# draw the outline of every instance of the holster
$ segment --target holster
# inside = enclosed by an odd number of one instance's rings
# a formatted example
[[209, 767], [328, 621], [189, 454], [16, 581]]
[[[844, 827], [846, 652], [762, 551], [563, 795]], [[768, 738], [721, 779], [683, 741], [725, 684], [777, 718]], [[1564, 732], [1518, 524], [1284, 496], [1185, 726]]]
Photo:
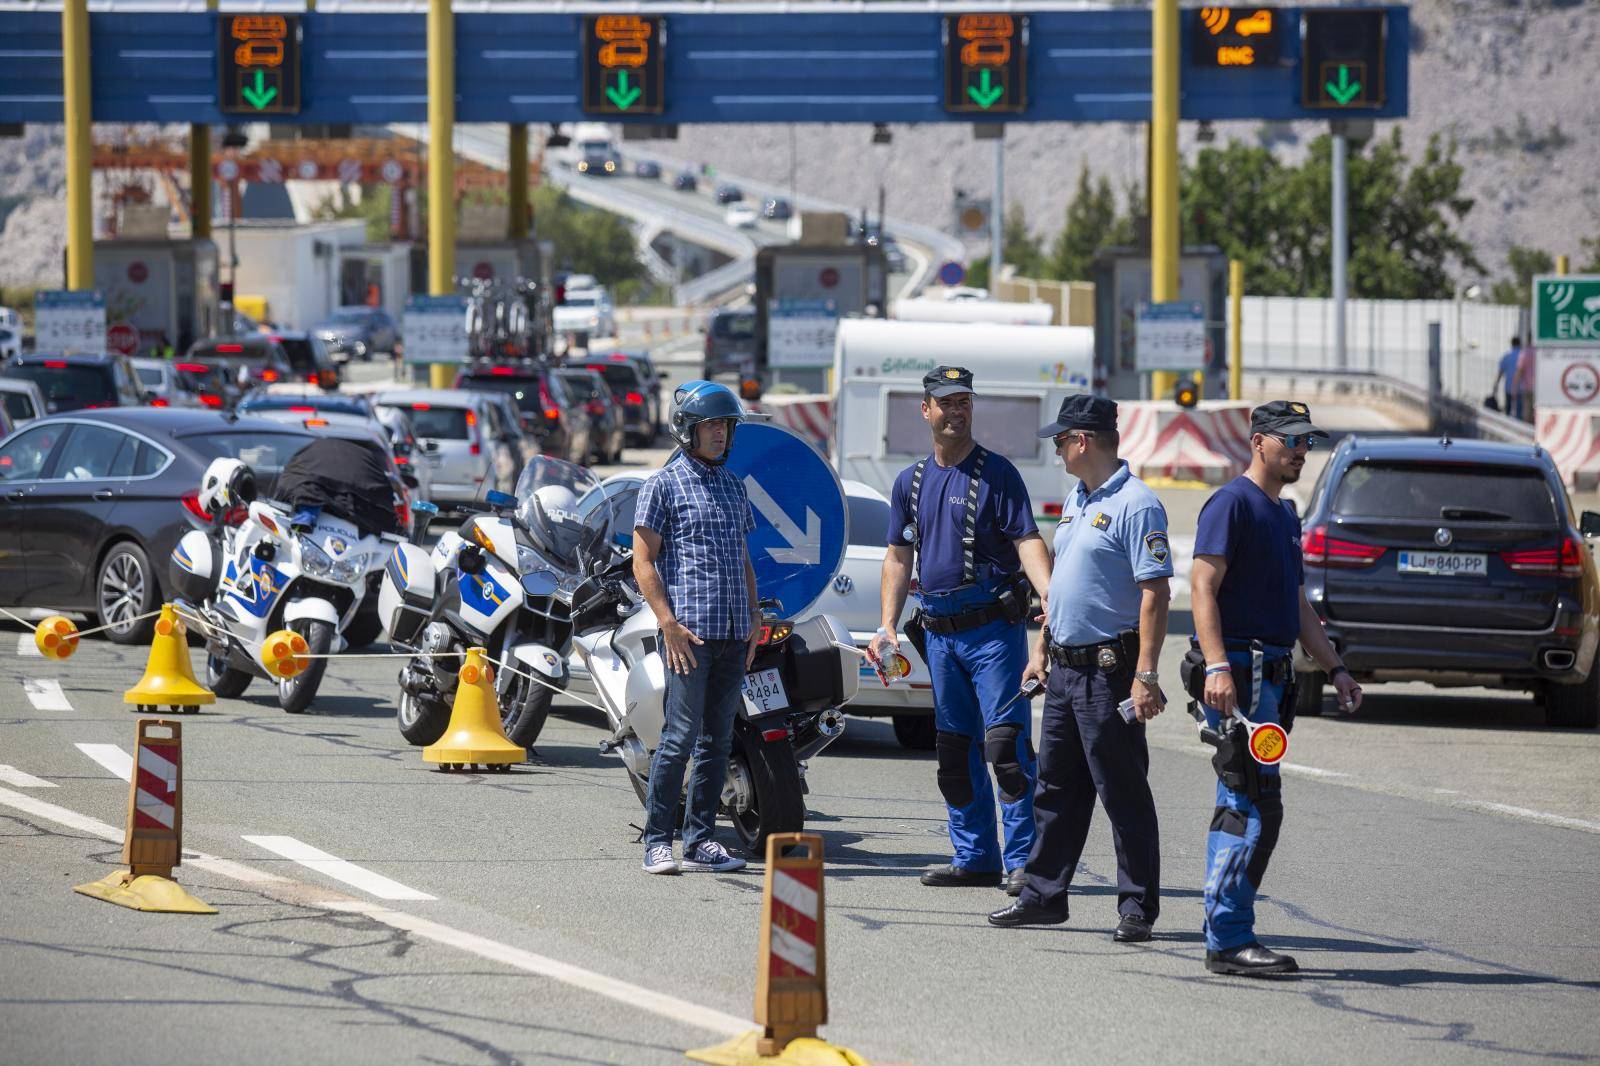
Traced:
[[1137, 671], [1140, 646], [1140, 635], [1138, 629], [1129, 629], [1118, 634], [1119, 649], [1121, 654], [1123, 671], [1130, 676]]
[[1003, 620], [1013, 625], [1025, 620], [1028, 616], [1030, 599], [1028, 582], [1024, 574], [1017, 573], [1008, 576], [996, 592], [997, 598], [1003, 610]]
[[[1205, 657], [1196, 640], [1191, 637], [1191, 645], [1180, 665], [1180, 679], [1187, 695], [1204, 705]], [[1284, 694], [1280, 702], [1279, 713], [1282, 718], [1286, 706], [1290, 707], [1285, 725], [1286, 731], [1293, 716], [1292, 703], [1294, 676], [1292, 661], [1287, 658], [1263, 665], [1263, 682], [1284, 683]], [[1231, 665], [1237, 703], [1241, 711], [1247, 713], [1251, 710], [1253, 689], [1251, 667], [1248, 663]]]
[[1242, 723], [1231, 721], [1220, 731], [1202, 726], [1200, 733], [1202, 741], [1218, 749], [1212, 758], [1212, 766], [1218, 777], [1228, 789], [1246, 794], [1252, 801], [1261, 798], [1261, 782], [1259, 765], [1248, 753], [1248, 732]]
[[926, 631], [922, 623], [923, 612], [921, 608], [916, 608], [903, 627], [904, 631], [907, 638], [925, 664], [928, 662], [926, 639]]

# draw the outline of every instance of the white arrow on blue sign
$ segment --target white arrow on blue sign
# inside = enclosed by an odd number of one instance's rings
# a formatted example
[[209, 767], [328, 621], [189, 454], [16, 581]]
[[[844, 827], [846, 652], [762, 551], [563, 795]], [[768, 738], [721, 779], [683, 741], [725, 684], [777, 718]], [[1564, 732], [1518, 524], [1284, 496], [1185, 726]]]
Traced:
[[847, 543], [847, 506], [842, 486], [828, 461], [803, 439], [785, 428], [761, 422], [739, 426], [727, 467], [745, 484], [757, 525], [747, 539], [759, 597], [779, 600], [783, 617], [798, 618], [814, 604], [839, 570]]

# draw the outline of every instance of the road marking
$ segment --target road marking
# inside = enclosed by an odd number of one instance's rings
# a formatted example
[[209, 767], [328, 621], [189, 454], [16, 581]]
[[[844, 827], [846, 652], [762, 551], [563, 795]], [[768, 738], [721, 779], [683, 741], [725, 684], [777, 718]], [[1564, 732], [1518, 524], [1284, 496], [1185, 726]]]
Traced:
[[25, 691], [33, 705], [36, 709], [50, 711], [69, 711], [73, 709], [63, 691], [59, 682], [53, 679], [24, 679], [22, 683]]
[[116, 776], [126, 781], [131, 780], [132, 770], [132, 756], [125, 750], [114, 744], [95, 744], [79, 743], [74, 745], [86, 755]]
[[32, 633], [18, 635], [17, 646], [17, 655], [24, 657], [44, 657], [38, 647]]
[[[293, 903], [340, 912], [360, 914], [389, 926], [435, 942], [609, 998], [624, 1005], [727, 1036], [740, 1035], [754, 1028], [751, 1021], [454, 928], [363, 900], [327, 898], [324, 890], [233, 862], [185, 850], [184, 863], [210, 869], [223, 876], [249, 883], [278, 883], [282, 888], [273, 895], [294, 896]], [[121, 843], [124, 831], [73, 811], [6, 788], [0, 788], [0, 804], [111, 842]]]
[[433, 900], [437, 897], [416, 890], [288, 836], [255, 836], [245, 835], [243, 839], [264, 849], [374, 895], [381, 899], [394, 900]]
[[42, 788], [59, 787], [53, 783], [34, 776], [9, 765], [0, 764], [0, 781], [22, 788]]
[[1280, 765], [1281, 769], [1318, 777], [1331, 778], [1350, 778], [1350, 774], [1342, 772], [1328, 770], [1320, 768], [1287, 762]]
[[1579, 829], [1600, 833], [1600, 823], [1573, 818], [1521, 807], [1486, 801], [1462, 800], [1462, 804], [1481, 809], [1528, 819], [1562, 827]]

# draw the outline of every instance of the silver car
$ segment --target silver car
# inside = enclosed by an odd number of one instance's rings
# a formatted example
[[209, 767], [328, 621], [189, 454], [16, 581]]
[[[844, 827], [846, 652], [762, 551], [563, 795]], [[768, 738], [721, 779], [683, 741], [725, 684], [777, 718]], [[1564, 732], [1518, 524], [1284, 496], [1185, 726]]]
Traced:
[[36, 383], [18, 378], [0, 377], [0, 402], [14, 427], [18, 428], [34, 419], [45, 416], [48, 412], [43, 393]]
[[489, 489], [511, 492], [517, 471], [514, 451], [497, 431], [501, 421], [490, 397], [472, 391], [452, 389], [408, 389], [381, 391], [372, 397], [374, 406], [397, 408], [409, 418], [421, 448], [420, 462], [428, 466], [432, 484], [432, 501], [444, 509], [480, 501]]
[[147, 402], [150, 406], [163, 407], [199, 407], [200, 403], [196, 393], [192, 391], [187, 380], [177, 372], [173, 363], [163, 359], [137, 357], [130, 360], [133, 367], [139, 388], [143, 390]]

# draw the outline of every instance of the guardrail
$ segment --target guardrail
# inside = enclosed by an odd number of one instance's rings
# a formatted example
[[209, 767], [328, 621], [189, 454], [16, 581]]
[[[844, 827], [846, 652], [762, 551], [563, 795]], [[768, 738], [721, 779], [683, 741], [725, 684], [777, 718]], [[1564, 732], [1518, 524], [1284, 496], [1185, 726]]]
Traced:
[[1323, 369], [1246, 367], [1243, 376], [1244, 393], [1253, 396], [1290, 396], [1314, 406], [1320, 402], [1367, 405], [1384, 404], [1408, 410], [1426, 419], [1429, 433], [1446, 433], [1461, 439], [1477, 438], [1532, 445], [1534, 441], [1534, 427], [1521, 421], [1448, 396], [1430, 394], [1429, 390], [1390, 376], [1364, 371], [1336, 371]]

